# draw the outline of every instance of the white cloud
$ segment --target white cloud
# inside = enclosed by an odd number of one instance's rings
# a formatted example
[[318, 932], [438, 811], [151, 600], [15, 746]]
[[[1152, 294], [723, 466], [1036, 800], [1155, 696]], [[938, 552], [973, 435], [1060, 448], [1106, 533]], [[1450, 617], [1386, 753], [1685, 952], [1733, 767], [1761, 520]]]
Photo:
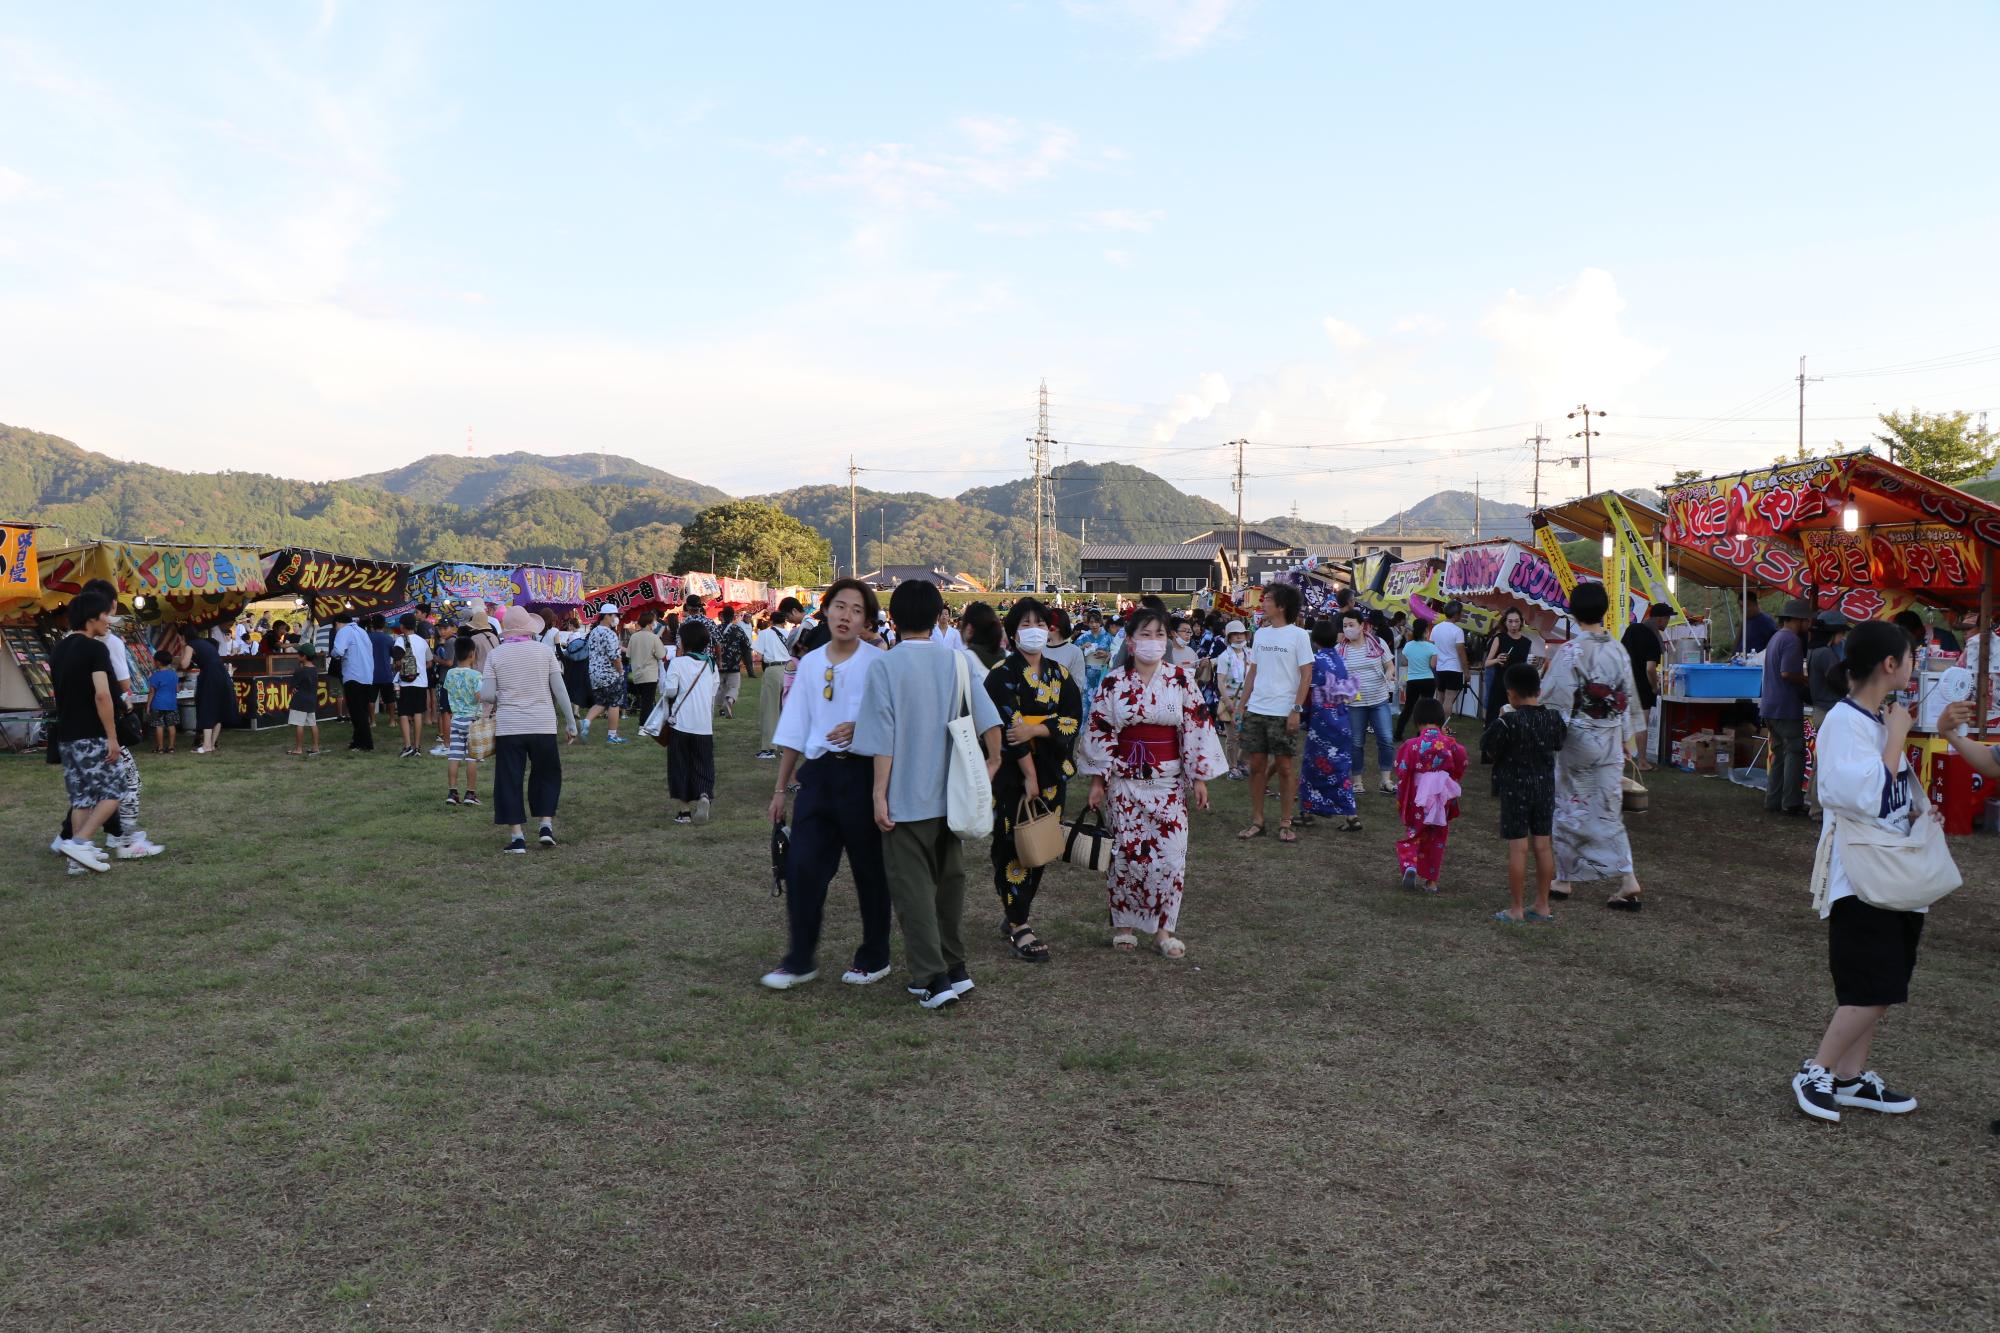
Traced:
[[1443, 320], [1429, 314], [1417, 313], [1400, 317], [1393, 326], [1393, 331], [1399, 334], [1408, 334], [1427, 337], [1436, 337], [1447, 331], [1449, 325]]
[[1249, 8], [1249, 0], [1066, 0], [1066, 8], [1078, 16], [1124, 23], [1136, 27], [1150, 36], [1154, 55], [1167, 60], [1192, 55], [1229, 31], [1233, 20]]
[[1166, 215], [1164, 210], [1107, 209], [1084, 213], [1078, 223], [1082, 230], [1142, 233], [1150, 232]]
[[1327, 316], [1322, 321], [1322, 326], [1335, 348], [1343, 352], [1353, 352], [1367, 345], [1369, 338], [1356, 327], [1331, 316]]
[[1121, 249], [1111, 248], [1103, 250], [1103, 258], [1113, 266], [1121, 269], [1131, 267], [1135, 258], [1127, 251]]
[[1221, 373], [1209, 372], [1201, 375], [1194, 391], [1178, 394], [1173, 402], [1152, 426], [1151, 437], [1155, 443], [1165, 443], [1172, 440], [1185, 425], [1210, 418], [1216, 409], [1230, 400], [1231, 390], [1227, 380]]
[[1610, 400], [1632, 386], [1664, 359], [1664, 351], [1639, 342], [1621, 330], [1618, 319], [1626, 307], [1611, 274], [1599, 268], [1582, 269], [1576, 279], [1542, 299], [1510, 290], [1498, 305], [1487, 311], [1480, 324], [1481, 332], [1498, 344], [1497, 366], [1502, 376], [1519, 381], [1525, 389], [1530, 411], [1539, 414], [1568, 410], [1583, 399]]
[[1030, 128], [1012, 119], [964, 118], [954, 125], [956, 144], [927, 148], [888, 141], [841, 155], [836, 169], [806, 178], [806, 184], [853, 189], [876, 206], [904, 210], [941, 210], [968, 196], [1005, 196], [1033, 183], [1045, 181], [1078, 156], [1079, 140], [1073, 131], [1053, 124]]

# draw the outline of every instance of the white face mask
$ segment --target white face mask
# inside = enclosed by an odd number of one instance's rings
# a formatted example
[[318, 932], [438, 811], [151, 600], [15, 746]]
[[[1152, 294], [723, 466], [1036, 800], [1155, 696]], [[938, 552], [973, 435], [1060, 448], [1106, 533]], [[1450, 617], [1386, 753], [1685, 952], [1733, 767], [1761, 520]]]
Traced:
[[1137, 660], [1146, 663], [1157, 663], [1163, 659], [1168, 648], [1165, 639], [1149, 638], [1132, 641], [1132, 651]]
[[1191, 641], [1191, 635], [1187, 632], [1183, 632], [1176, 635], [1176, 642], [1184, 647], [1189, 645]]
[[1046, 648], [1049, 631], [1044, 627], [1032, 626], [1022, 626], [1016, 633], [1016, 643], [1023, 652], [1038, 654]]
[[1349, 640], [1358, 640], [1362, 634], [1362, 627], [1354, 622], [1347, 622], [1343, 628], [1343, 636]]
[[1239, 638], [1233, 638], [1228, 641], [1228, 646], [1232, 652], [1242, 652], [1245, 647], [1245, 643], [1243, 639]]

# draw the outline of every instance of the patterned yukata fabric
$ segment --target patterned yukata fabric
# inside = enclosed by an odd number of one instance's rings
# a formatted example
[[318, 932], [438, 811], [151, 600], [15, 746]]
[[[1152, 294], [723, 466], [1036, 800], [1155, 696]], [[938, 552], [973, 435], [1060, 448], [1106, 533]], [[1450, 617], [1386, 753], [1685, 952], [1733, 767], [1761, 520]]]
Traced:
[[[1398, 872], [1414, 869], [1422, 881], [1435, 883], [1440, 877], [1450, 826], [1427, 823], [1420, 804], [1417, 777], [1425, 772], [1446, 772], [1454, 781], [1463, 782], [1468, 760], [1466, 749], [1437, 726], [1427, 726], [1416, 736], [1404, 742], [1397, 751], [1394, 772], [1397, 789], [1397, 805], [1404, 833], [1397, 843]], [[1461, 811], [1456, 800], [1450, 803], [1449, 816], [1454, 822]]]
[[1350, 674], [1338, 649], [1329, 647], [1315, 653], [1304, 727], [1306, 736], [1299, 781], [1299, 803], [1310, 814], [1350, 816], [1358, 813], [1352, 779], [1352, 730], [1348, 704], [1359, 693], [1356, 683]]
[[[1032, 753], [1040, 799], [1059, 813], [1064, 803], [1067, 779], [1076, 771], [1071, 755], [1083, 720], [1080, 688], [1064, 667], [1045, 655], [1035, 671], [1018, 652], [1009, 656], [985, 676], [985, 687], [999, 713], [1003, 739], [1001, 765], [992, 785], [994, 822], [991, 855], [995, 887], [1010, 925], [1025, 925], [1045, 867], [1025, 868], [1015, 859], [1012, 832], [1026, 783], [1019, 766], [1022, 756]], [[1021, 716], [1044, 719], [1052, 734], [1018, 746], [1005, 742], [1005, 731]]]
[[[1114, 854], [1106, 880], [1113, 928], [1152, 932], [1176, 929], [1184, 889], [1188, 830], [1186, 786], [1194, 780], [1216, 780], [1227, 770], [1226, 758], [1190, 671], [1162, 664], [1147, 683], [1131, 665], [1108, 672], [1097, 693], [1079, 745], [1080, 771], [1105, 777]], [[1175, 727], [1179, 737], [1179, 759], [1139, 766], [1117, 758], [1119, 735], [1128, 726], [1142, 724]]]
[[[1626, 737], [1643, 728], [1636, 687], [1627, 651], [1602, 630], [1582, 633], [1556, 652], [1544, 681], [1543, 706], [1562, 716], [1569, 727], [1556, 766], [1556, 797], [1553, 832], [1557, 880], [1570, 884], [1620, 877], [1634, 869], [1629, 840], [1622, 822], [1622, 779]], [[1625, 702], [1623, 711], [1609, 706], [1622, 689]]]

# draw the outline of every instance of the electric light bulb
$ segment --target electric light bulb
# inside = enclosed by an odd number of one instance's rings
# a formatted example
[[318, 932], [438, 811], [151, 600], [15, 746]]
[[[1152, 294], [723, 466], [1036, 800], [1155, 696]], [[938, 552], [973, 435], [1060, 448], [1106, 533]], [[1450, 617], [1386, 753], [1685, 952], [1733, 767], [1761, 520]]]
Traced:
[[1842, 521], [1843, 529], [1848, 532], [1857, 532], [1860, 525], [1860, 514], [1857, 506], [1850, 502], [1843, 509]]
[[1605, 559], [1611, 559], [1615, 553], [1615, 540], [1612, 534], [1607, 533], [1602, 538], [1602, 554]]
[[1670, 594], [1677, 592], [1677, 575], [1670, 571], [1666, 578], [1667, 589]]

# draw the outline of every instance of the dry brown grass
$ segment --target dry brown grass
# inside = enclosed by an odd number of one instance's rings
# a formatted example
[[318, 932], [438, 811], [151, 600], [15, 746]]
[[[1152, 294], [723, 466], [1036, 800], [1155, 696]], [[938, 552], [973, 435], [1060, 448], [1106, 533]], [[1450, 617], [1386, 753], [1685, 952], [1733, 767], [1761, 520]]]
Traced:
[[[2000, 1318], [1994, 1227], [2000, 1099], [1994, 1020], [2000, 839], [1958, 842], [1970, 886], [1933, 914], [1911, 1006], [1887, 1024], [1876, 1063], [1925, 1101], [1917, 1115], [1818, 1126], [1793, 1111], [1786, 1082], [1831, 1005], [1821, 930], [1805, 903], [1811, 831], [1717, 781], [1665, 776], [1635, 838], [1653, 905], [1636, 919], [1578, 900], [1553, 930], [1494, 928], [1502, 861], [1477, 770], [1438, 901], [1396, 893], [1386, 799], [1368, 797], [1366, 832], [1241, 846], [1242, 784], [1218, 784], [1221, 811], [1197, 821], [1184, 963], [1104, 948], [1102, 889], [1074, 871], [1054, 873], [1039, 914], [1058, 956], [1043, 969], [1006, 961], [984, 885], [970, 897], [977, 993], [938, 1014], [920, 1013], [895, 982], [858, 992], [831, 979], [780, 997], [754, 985], [780, 951], [783, 916], [768, 889], [752, 718], [725, 728], [720, 819], [703, 831], [662, 825], [663, 757], [651, 745], [569, 752], [563, 850], [502, 859], [484, 813], [443, 808], [441, 760], [282, 759], [279, 735], [233, 737], [217, 758], [146, 762], [151, 830], [172, 852], [87, 881], [66, 879], [43, 848], [59, 784], [37, 760], [0, 765], [0, 1108], [0, 1327], [239, 1328], [1992, 1328]], [[837, 969], [857, 937], [846, 880], [835, 883], [825, 957]]]

